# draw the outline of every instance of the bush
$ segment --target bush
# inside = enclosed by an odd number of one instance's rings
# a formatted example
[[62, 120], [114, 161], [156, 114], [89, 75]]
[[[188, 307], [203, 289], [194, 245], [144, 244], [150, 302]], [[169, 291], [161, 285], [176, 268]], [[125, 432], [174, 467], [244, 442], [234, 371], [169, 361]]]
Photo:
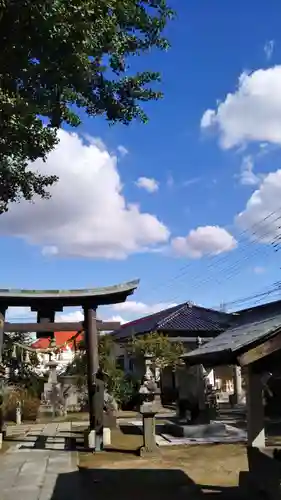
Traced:
[[40, 400], [34, 397], [29, 397], [25, 399], [24, 400], [22, 406], [22, 419], [25, 421], [36, 421], [40, 404]]
[[127, 374], [126, 376], [123, 372], [123, 376], [120, 382], [119, 393], [119, 402], [121, 410], [132, 410], [136, 409], [139, 405], [140, 401], [139, 391], [140, 385], [139, 381], [132, 376]]
[[22, 420], [35, 421], [37, 417], [38, 411], [40, 404], [40, 400], [31, 393], [26, 390], [18, 388], [14, 388], [6, 391], [4, 395], [3, 408], [3, 412], [4, 420], [11, 421], [16, 421], [16, 410], [18, 401], [21, 401]]
[[[115, 367], [111, 367], [111, 369], [107, 371], [107, 376], [105, 382], [105, 387], [109, 395], [113, 397], [117, 404], [120, 409], [127, 410], [133, 410], [138, 406], [139, 402], [139, 390], [140, 384], [138, 380], [129, 375], [126, 375], [123, 370], [119, 369]], [[82, 387], [80, 387], [80, 402], [82, 411], [88, 411], [88, 391], [85, 385]]]

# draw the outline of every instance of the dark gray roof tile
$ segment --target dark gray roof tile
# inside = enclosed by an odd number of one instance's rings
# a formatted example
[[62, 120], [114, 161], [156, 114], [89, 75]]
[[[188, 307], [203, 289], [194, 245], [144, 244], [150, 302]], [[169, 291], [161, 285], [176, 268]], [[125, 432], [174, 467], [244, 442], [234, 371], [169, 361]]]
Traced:
[[198, 335], [200, 333], [207, 332], [218, 333], [224, 330], [230, 324], [232, 316], [221, 312], [193, 305], [187, 302], [142, 318], [133, 321], [122, 325], [120, 329], [116, 330], [113, 334], [116, 340], [124, 340], [134, 335], [139, 335], [148, 333], [154, 331], [171, 332], [179, 331], [194, 332]]
[[184, 355], [184, 358], [193, 363], [198, 360], [204, 364], [204, 356], [206, 359], [211, 357], [219, 359], [223, 353], [231, 353], [235, 355], [248, 349], [252, 346], [260, 343], [275, 334], [277, 329], [281, 328], [281, 313], [269, 316], [267, 316], [255, 321], [248, 321], [242, 320], [242, 324], [239, 324], [239, 314], [236, 321], [236, 326], [229, 328], [215, 338], [198, 348]]

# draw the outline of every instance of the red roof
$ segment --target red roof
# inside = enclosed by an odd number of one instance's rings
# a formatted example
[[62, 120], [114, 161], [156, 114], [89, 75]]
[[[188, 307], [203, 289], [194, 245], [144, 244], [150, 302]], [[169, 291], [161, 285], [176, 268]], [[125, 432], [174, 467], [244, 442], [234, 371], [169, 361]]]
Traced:
[[[73, 337], [77, 332], [73, 331], [71, 332], [55, 332], [54, 335], [56, 343], [58, 347], [60, 346]], [[51, 337], [48, 337], [44, 338], [40, 338], [35, 341], [32, 345], [33, 348], [38, 349], [45, 349], [50, 347], [50, 345]], [[79, 334], [75, 339], [76, 343], [80, 342], [83, 338], [83, 334]], [[73, 349], [73, 346], [74, 342], [71, 342], [67, 345]], [[64, 350], [66, 349], [65, 345], [62, 349]]]

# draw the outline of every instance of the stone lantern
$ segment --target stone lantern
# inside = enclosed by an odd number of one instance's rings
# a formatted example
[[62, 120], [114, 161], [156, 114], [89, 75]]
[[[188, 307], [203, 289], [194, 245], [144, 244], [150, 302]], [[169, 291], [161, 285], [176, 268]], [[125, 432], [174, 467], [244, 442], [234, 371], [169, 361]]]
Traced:
[[140, 407], [140, 411], [143, 421], [143, 445], [140, 449], [140, 456], [157, 452], [155, 424], [155, 416], [157, 413], [157, 407], [155, 399], [155, 396], [157, 392], [157, 385], [151, 368], [152, 360], [152, 354], [145, 354], [144, 358], [145, 362], [145, 372], [142, 384], [139, 391], [141, 402]]

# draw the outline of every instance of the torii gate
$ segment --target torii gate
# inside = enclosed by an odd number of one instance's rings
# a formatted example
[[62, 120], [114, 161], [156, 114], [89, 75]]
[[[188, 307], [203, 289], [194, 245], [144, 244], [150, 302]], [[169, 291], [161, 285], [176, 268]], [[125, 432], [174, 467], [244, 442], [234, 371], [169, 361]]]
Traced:
[[[87, 373], [89, 404], [90, 430], [95, 432], [95, 451], [100, 451], [102, 447], [103, 421], [103, 383], [96, 378], [99, 367], [98, 344], [98, 331], [107, 331], [114, 330], [119, 327], [119, 323], [113, 322], [104, 322], [97, 320], [96, 311], [98, 306], [114, 304], [123, 302], [136, 290], [140, 280], [134, 280], [123, 284], [100, 288], [67, 290], [52, 290], [0, 289], [0, 366], [2, 360], [2, 356], [4, 332], [36, 332], [37, 338], [49, 336], [53, 337], [55, 331], [84, 331], [87, 357]], [[23, 306], [28, 307], [37, 312], [37, 323], [11, 323], [5, 322], [5, 314], [8, 307]], [[84, 322], [66, 322], [60, 323], [55, 321], [55, 313], [63, 310], [65, 306], [82, 307], [84, 311]]]

